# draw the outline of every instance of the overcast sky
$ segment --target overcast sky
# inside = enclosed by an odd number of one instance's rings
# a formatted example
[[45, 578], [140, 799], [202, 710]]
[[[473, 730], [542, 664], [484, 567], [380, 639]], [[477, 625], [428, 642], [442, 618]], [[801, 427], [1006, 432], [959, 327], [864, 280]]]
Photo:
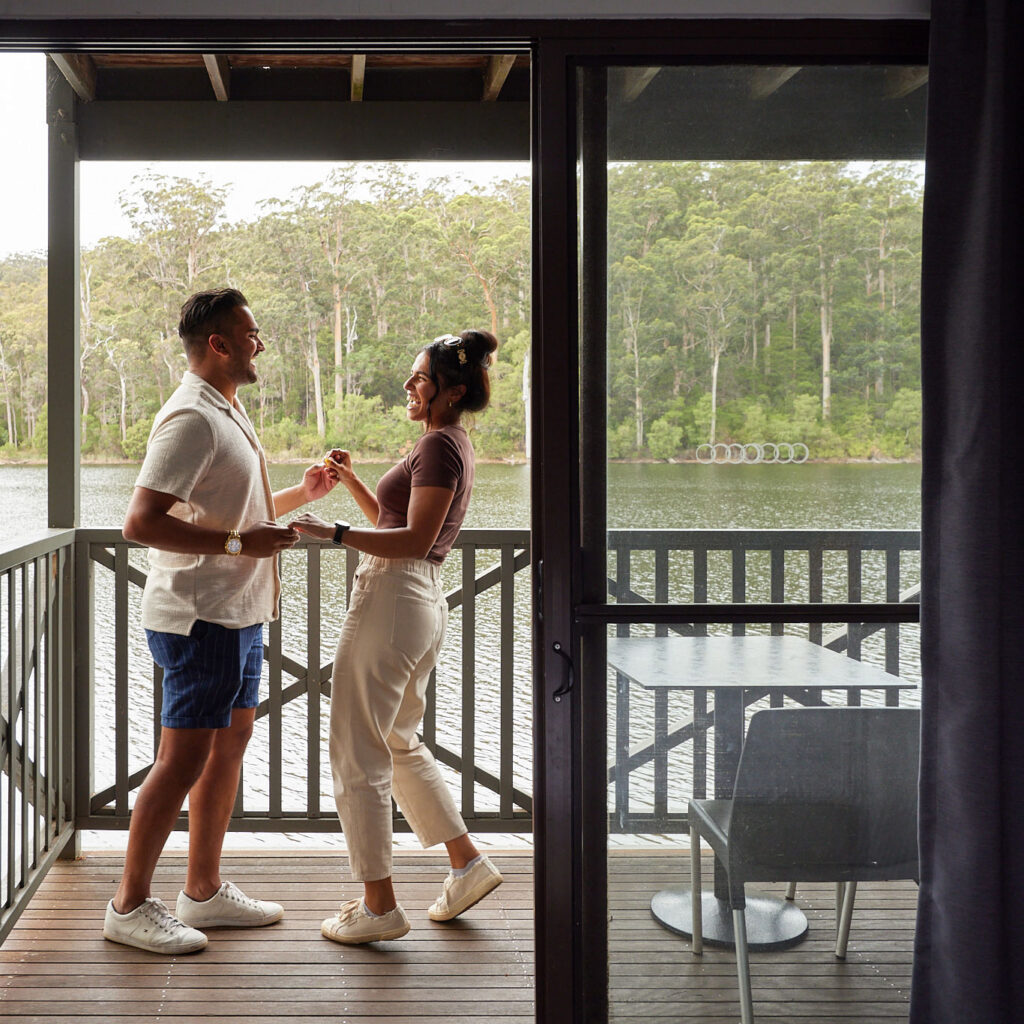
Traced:
[[[0, 258], [15, 252], [42, 251], [46, 246], [47, 215], [46, 190], [45, 57], [39, 54], [0, 54], [0, 213]], [[80, 234], [82, 246], [89, 246], [108, 235], [127, 235], [130, 229], [120, 210], [118, 195], [130, 186], [133, 178], [149, 170], [174, 176], [191, 177], [203, 174], [215, 184], [231, 186], [225, 214], [231, 222], [257, 217], [259, 201], [272, 196], [286, 197], [295, 187], [322, 180], [334, 165], [326, 162], [202, 162], [144, 163], [126, 162], [82, 162], [80, 174]], [[421, 181], [440, 176], [481, 184], [529, 172], [526, 163], [418, 163], [406, 165]]]

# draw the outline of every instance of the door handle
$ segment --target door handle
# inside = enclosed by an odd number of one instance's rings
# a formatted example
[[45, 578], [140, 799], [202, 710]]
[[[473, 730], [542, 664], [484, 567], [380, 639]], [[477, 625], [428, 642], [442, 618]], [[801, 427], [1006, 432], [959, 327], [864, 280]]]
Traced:
[[567, 662], [567, 674], [566, 681], [552, 695], [554, 703], [560, 703], [563, 696], [572, 691], [575, 679], [575, 670], [573, 660], [558, 641], [554, 641], [551, 649]]

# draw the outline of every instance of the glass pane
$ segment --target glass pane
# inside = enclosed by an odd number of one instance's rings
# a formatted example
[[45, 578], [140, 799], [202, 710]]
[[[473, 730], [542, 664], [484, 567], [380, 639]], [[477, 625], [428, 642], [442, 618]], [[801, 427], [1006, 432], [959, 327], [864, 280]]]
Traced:
[[[594, 551], [603, 536], [609, 603], [790, 603], [915, 601], [919, 585], [920, 365], [918, 325], [926, 72], [918, 67], [719, 67], [608, 68], [605, 75], [606, 150], [587, 138], [587, 76], [581, 77], [584, 296], [583, 391], [602, 376], [605, 424], [584, 401], [583, 446], [603, 463], [604, 524], [583, 545]], [[793, 624], [621, 624], [607, 628], [608, 879], [610, 1008], [613, 1021], [663, 1014], [694, 1020], [740, 1017], [734, 949], [713, 944], [717, 928], [732, 928], [728, 900], [706, 908], [704, 956], [691, 955], [689, 909], [688, 800], [731, 797], [746, 729], [754, 713], [766, 708], [916, 706], [919, 669], [917, 625], [808, 622]], [[905, 991], [880, 945], [861, 947], [873, 984], [858, 990], [846, 973], [820, 977], [832, 954], [803, 935], [834, 941], [834, 887], [831, 880], [799, 885], [796, 903], [749, 904], [755, 1011], [778, 1013], [802, 989], [805, 970], [849, 1019], [872, 1019], [878, 1003], [906, 1001]], [[911, 950], [914, 902], [904, 881], [863, 886], [864, 907], [884, 899]], [[598, 271], [595, 262], [595, 183], [604, 189], [607, 252]], [[722, 872], [712, 884], [712, 853], [704, 846], [705, 892], [727, 893]], [[786, 911], [775, 938], [754, 933]], [[784, 897], [786, 886], [756, 884], [767, 898]], [[587, 314], [595, 289], [607, 298], [600, 312]]]

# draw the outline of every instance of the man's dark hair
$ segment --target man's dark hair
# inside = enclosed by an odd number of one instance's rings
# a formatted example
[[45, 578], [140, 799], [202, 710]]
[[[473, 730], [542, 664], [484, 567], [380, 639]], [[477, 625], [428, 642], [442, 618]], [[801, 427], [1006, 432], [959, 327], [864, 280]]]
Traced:
[[192, 294], [182, 306], [178, 332], [187, 356], [201, 355], [211, 334], [223, 332], [228, 314], [237, 307], [248, 306], [248, 301], [238, 289], [224, 288]]

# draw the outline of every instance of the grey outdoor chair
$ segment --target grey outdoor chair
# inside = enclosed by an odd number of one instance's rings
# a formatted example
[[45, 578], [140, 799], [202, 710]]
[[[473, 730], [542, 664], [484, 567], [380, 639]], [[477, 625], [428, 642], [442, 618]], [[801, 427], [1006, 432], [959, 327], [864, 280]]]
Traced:
[[754, 1022], [746, 932], [744, 883], [775, 881], [837, 882], [845, 886], [837, 923], [836, 957], [845, 957], [857, 881], [918, 879], [917, 805], [920, 711], [909, 708], [838, 707], [766, 709], [752, 715], [738, 767], [732, 800], [690, 800], [688, 810], [690, 824], [694, 955], [702, 952], [700, 837], [705, 838], [726, 870], [734, 928], [742, 1024]]

